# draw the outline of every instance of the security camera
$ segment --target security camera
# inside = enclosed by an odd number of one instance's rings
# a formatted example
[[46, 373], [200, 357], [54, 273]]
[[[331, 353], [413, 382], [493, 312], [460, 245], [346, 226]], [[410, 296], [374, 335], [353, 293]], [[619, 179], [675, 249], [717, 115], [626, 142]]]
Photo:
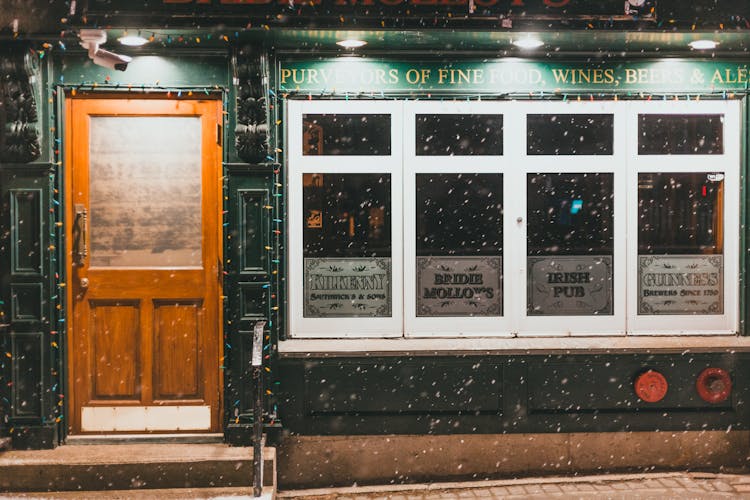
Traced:
[[108, 68], [120, 71], [124, 71], [127, 69], [128, 63], [132, 61], [131, 57], [110, 52], [103, 49], [97, 49], [92, 58], [91, 58], [95, 64]]
[[132, 61], [131, 57], [110, 52], [98, 47], [107, 41], [107, 36], [105, 30], [89, 29], [81, 29], [79, 33], [80, 43], [82, 47], [88, 50], [88, 55], [95, 64], [108, 68], [120, 71], [126, 71], [128, 63]]

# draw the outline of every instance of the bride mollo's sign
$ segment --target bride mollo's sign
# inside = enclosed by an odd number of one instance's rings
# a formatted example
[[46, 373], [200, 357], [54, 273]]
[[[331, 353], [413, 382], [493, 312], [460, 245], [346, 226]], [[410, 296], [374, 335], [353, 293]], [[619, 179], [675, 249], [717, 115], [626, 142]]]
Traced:
[[498, 256], [483, 257], [416, 257], [417, 270], [416, 274], [417, 284], [417, 316], [502, 316], [503, 295], [502, 290], [502, 257]]
[[390, 317], [392, 308], [391, 275], [391, 258], [304, 258], [304, 317], [318, 318], [337, 317]]
[[696, 315], [723, 314], [723, 255], [690, 255], [646, 256], [640, 255], [639, 260], [639, 268], [638, 311], [640, 315]]

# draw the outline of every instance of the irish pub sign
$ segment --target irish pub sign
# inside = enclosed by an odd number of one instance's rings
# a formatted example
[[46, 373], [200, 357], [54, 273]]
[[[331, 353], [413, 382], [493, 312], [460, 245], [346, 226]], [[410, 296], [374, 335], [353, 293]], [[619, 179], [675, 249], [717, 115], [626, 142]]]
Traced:
[[284, 91], [317, 94], [371, 93], [376, 92], [420, 93], [431, 92], [479, 93], [497, 94], [527, 92], [535, 93], [600, 92], [625, 94], [642, 92], [673, 93], [705, 93], [731, 91], [746, 91], [750, 83], [750, 67], [746, 63], [713, 61], [628, 61], [609, 63], [565, 63], [510, 60], [466, 61], [448, 63], [375, 60], [356, 58], [338, 58], [312, 61], [282, 61], [278, 67], [277, 83]]

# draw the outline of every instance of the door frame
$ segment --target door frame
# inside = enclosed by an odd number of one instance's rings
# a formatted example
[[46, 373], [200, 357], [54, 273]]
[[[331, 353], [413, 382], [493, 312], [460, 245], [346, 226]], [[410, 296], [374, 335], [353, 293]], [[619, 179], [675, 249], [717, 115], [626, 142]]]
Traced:
[[[81, 369], [75, 363], [73, 296], [73, 287], [64, 285], [74, 278], [72, 251], [72, 225], [74, 217], [73, 195], [73, 116], [71, 103], [76, 100], [120, 100], [131, 99], [143, 102], [150, 100], [173, 101], [215, 101], [217, 105], [217, 148], [212, 148], [214, 168], [216, 209], [214, 214], [216, 226], [215, 239], [217, 262], [211, 264], [211, 274], [219, 275], [224, 258], [223, 231], [223, 175], [225, 110], [222, 94], [214, 92], [206, 93], [197, 88], [189, 96], [186, 88], [183, 96], [178, 98], [171, 93], [165, 92], [141, 93], [102, 91], [77, 92], [73, 89], [66, 89], [61, 104], [61, 119], [58, 123], [62, 126], [62, 162], [61, 166], [63, 211], [63, 238], [65, 262], [60, 266], [64, 273], [62, 283], [65, 300], [65, 328], [60, 330], [65, 332], [63, 361], [64, 365], [63, 380], [66, 388], [64, 404], [65, 435], [93, 434], [81, 430], [80, 399], [81, 395], [76, 392], [76, 377]], [[223, 312], [224, 279], [218, 279], [215, 301], [216, 313], [216, 345], [217, 363], [215, 408], [211, 408], [211, 431], [178, 430], [156, 431], [116, 431], [120, 435], [148, 433], [153, 434], [169, 434], [203, 432], [224, 432], [224, 373], [221, 360], [224, 356], [223, 327], [224, 323]]]

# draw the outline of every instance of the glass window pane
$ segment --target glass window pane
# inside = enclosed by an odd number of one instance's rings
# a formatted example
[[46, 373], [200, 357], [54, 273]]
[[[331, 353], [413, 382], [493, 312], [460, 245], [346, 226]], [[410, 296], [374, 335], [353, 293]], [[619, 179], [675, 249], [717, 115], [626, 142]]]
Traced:
[[416, 174], [416, 244], [417, 316], [502, 316], [503, 275], [502, 254], [503, 179], [501, 174]]
[[643, 155], [658, 154], [723, 154], [723, 114], [707, 115], [643, 114], [639, 114], [639, 138], [638, 143], [639, 153]]
[[391, 114], [303, 114], [303, 155], [391, 155]]
[[590, 174], [527, 174], [527, 234], [528, 286], [527, 315], [613, 315], [613, 237], [614, 173]]
[[422, 114], [416, 116], [416, 156], [438, 156], [503, 155], [503, 115], [481, 114]]
[[392, 308], [391, 275], [391, 174], [339, 174], [305, 173], [303, 177], [303, 201], [304, 317], [390, 317]]
[[638, 175], [639, 237], [639, 315], [670, 314], [723, 314], [723, 225], [724, 173], [642, 173]]
[[527, 119], [527, 155], [613, 155], [613, 114], [528, 114]]
[[722, 254], [723, 217], [721, 203], [724, 192], [724, 173], [704, 173], [642, 173], [638, 175], [639, 236], [638, 245], [640, 254]]
[[200, 266], [202, 261], [201, 242], [201, 129], [199, 117], [90, 117], [90, 204], [89, 217], [91, 254], [89, 263], [93, 267], [171, 267]]

